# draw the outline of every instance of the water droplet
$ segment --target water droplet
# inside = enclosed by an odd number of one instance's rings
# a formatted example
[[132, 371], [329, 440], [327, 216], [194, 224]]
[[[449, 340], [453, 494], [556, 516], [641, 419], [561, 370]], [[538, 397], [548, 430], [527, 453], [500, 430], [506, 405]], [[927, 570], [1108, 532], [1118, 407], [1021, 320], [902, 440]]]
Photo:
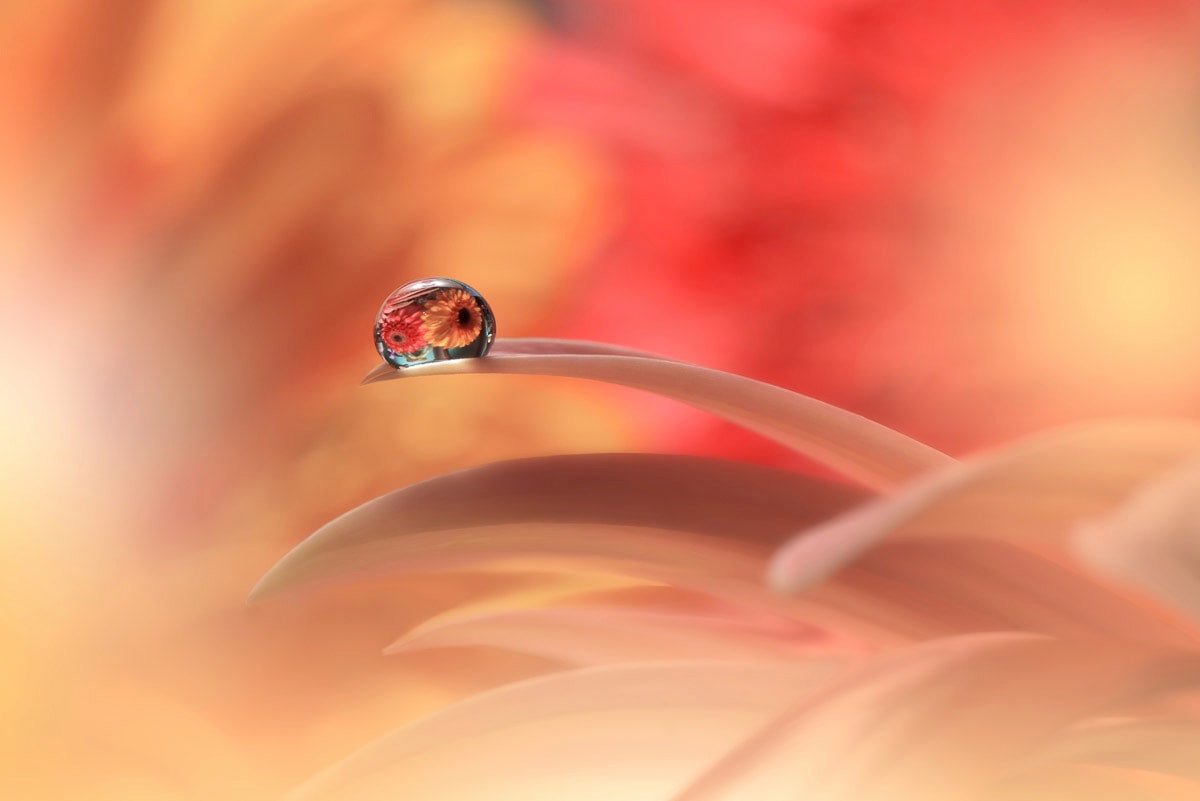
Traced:
[[407, 283], [392, 292], [383, 303], [375, 321], [374, 336], [377, 350], [386, 362], [396, 367], [404, 367], [437, 361], [484, 356], [491, 347], [495, 334], [495, 321], [491, 308], [477, 291], [464, 283], [449, 278], [428, 278]]

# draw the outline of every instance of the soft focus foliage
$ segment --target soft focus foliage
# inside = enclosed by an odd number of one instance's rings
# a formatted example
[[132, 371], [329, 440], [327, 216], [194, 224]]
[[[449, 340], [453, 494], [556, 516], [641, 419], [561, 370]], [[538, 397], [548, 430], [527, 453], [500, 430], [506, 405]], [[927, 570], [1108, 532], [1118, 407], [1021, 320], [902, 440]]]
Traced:
[[[1192, 466], [1188, 423], [1078, 428], [994, 447], [1058, 422], [1114, 413], [1197, 415], [1198, 23], [1192, 0], [527, 0], [16, 0], [0, 4], [0, 710], [0, 796], [22, 800], [273, 798], [409, 720], [451, 739], [426, 776], [456, 764], [458, 725], [522, 699], [569, 693], [616, 662], [686, 657], [697, 671], [633, 667], [637, 720], [660, 691], [709, 703], [675, 718], [688, 733], [669, 761], [628, 740], [630, 758], [663, 771], [641, 789], [663, 788], [781, 710], [771, 694], [795, 670], [824, 683], [832, 659], [850, 672], [822, 696], [831, 744], [857, 731], [839, 709], [892, 680], [886, 651], [974, 692], [977, 671], [1074, 664], [1094, 653], [1108, 687], [1133, 687], [1159, 656], [1194, 648]], [[374, 496], [451, 471], [494, 463], [501, 479], [522, 457], [561, 455], [583, 472], [624, 450], [670, 451], [838, 471], [902, 493], [860, 506], [862, 491], [737, 463], [680, 462], [637, 529], [590, 495], [599, 519], [429, 535], [470, 567], [455, 574], [378, 570], [244, 608], [245, 592], [303, 534]], [[403, 281], [448, 274], [480, 288], [497, 312], [501, 339], [554, 333], [611, 342], [703, 365], [649, 366], [552, 356], [495, 364], [537, 375], [468, 375], [351, 389], [374, 359], [369, 325], [382, 298]], [[1184, 797], [1194, 788], [1147, 771], [1194, 775], [1189, 699], [1135, 700], [1069, 707], [1047, 727], [1074, 720], [984, 797]], [[748, 519], [748, 542], [731, 545], [735, 530], [678, 533], [663, 527], [703, 475], [710, 508]], [[720, 793], [777, 764], [770, 744], [721, 763], [693, 794]], [[791, 521], [813, 535], [775, 553], [771, 581], [807, 592], [789, 600], [768, 594], [762, 578]], [[896, 716], [928, 721], [919, 678], [898, 682]], [[998, 630], [1090, 641], [1088, 652], [974, 635]], [[612, 546], [603, 565], [580, 560], [579, 530]], [[616, 709], [594, 741], [605, 750], [628, 720]], [[954, 466], [921, 441], [958, 455], [984, 444], [994, 448]], [[1059, 694], [1032, 678], [1004, 698]], [[722, 684], [761, 687], [723, 707]], [[417, 761], [401, 729], [389, 759]], [[542, 558], [493, 564], [513, 544]], [[595, 783], [599, 797], [635, 797], [631, 788]], [[1112, 642], [1149, 648], [1109, 660]], [[573, 707], [578, 726], [605, 710]], [[495, 734], [496, 755], [521, 744]], [[622, 385], [560, 381], [563, 373]], [[539, 480], [521, 496], [537, 509]]]

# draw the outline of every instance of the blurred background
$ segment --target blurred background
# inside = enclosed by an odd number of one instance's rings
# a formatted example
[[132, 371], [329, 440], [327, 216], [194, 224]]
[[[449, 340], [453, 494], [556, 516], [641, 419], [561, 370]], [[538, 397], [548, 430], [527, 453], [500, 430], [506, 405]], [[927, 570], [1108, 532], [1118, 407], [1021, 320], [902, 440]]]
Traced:
[[[841, 405], [958, 455], [1057, 423], [1105, 415], [1200, 414], [1200, 5], [1193, 0], [636, 0], [10, 0], [0, 6], [0, 768], [6, 799], [270, 798], [398, 723], [529, 664], [504, 653], [470, 664], [443, 653], [386, 659], [377, 654], [412, 613], [386, 579], [246, 609], [243, 596], [273, 560], [324, 521], [384, 491], [459, 467], [542, 453], [649, 450], [719, 455], [802, 469], [794, 458], [730, 427], [628, 391], [545, 379], [477, 375], [359, 388], [358, 379], [377, 362], [370, 331], [381, 299], [406, 280], [443, 274], [475, 285], [495, 308], [500, 336], [574, 336], [633, 346], [760, 378]], [[451, 604], [450, 591], [431, 580], [423, 596]]]

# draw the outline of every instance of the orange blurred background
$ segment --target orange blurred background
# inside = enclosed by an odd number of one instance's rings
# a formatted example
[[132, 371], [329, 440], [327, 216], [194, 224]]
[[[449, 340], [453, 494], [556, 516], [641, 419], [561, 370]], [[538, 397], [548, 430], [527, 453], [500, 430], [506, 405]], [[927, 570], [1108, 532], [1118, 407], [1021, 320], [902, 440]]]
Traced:
[[1194, 2], [937, 0], [550, 0], [306, 0], [302, 2], [26, 0], [0, 6], [0, 434], [0, 712], [6, 799], [271, 798], [396, 724], [530, 664], [509, 654], [467, 664], [450, 653], [377, 656], [414, 614], [405, 597], [450, 605], [447, 588], [376, 581], [245, 609], [243, 596], [274, 559], [324, 521], [381, 492], [459, 467], [533, 454], [619, 450], [698, 452], [798, 466], [783, 454], [723, 425], [633, 393], [546, 379], [476, 375], [360, 388], [357, 380], [377, 361], [369, 333], [379, 302], [396, 286], [421, 276], [448, 275], [478, 287], [496, 311], [500, 337], [560, 335], [608, 340], [766, 379], [864, 413], [954, 454], [1062, 421], [1116, 413], [1200, 413], [1200, 8]]

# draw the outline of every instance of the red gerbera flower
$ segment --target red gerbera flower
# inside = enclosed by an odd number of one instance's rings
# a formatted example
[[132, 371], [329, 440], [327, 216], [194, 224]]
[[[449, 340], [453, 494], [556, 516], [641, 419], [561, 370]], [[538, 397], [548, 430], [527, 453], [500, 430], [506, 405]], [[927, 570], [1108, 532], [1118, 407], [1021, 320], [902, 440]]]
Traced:
[[404, 354], [415, 352], [425, 347], [427, 343], [421, 324], [421, 309], [415, 306], [410, 306], [393, 311], [384, 317], [381, 324], [381, 337], [386, 346], [394, 352]]

